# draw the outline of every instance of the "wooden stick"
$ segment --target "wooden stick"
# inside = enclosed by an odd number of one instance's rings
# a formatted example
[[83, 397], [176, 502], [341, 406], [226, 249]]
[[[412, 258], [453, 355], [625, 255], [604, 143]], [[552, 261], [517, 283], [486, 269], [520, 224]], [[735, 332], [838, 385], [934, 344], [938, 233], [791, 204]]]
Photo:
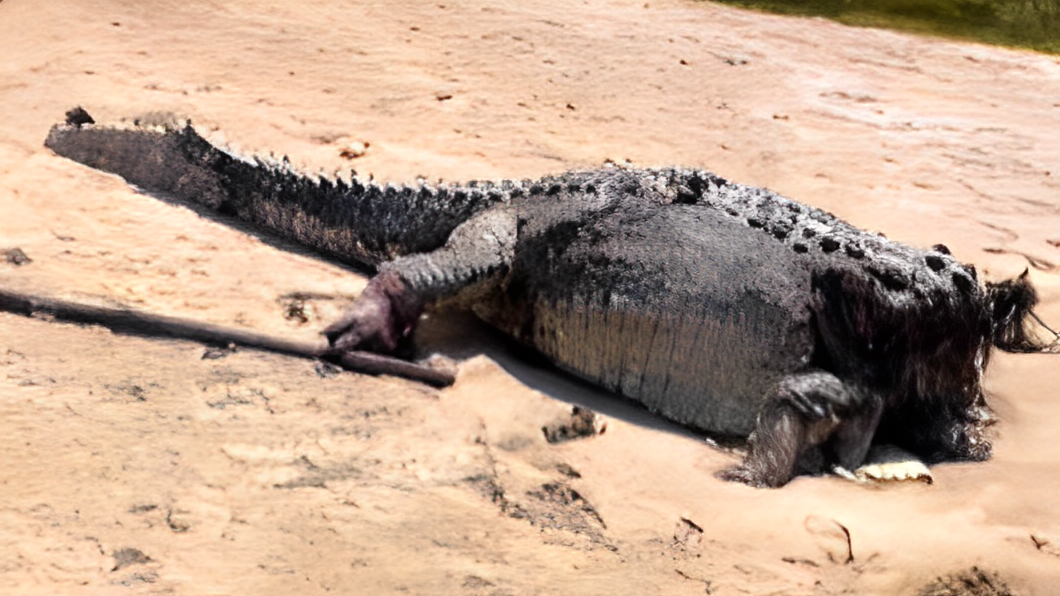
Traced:
[[120, 306], [93, 305], [28, 294], [0, 288], [0, 310], [30, 317], [37, 313], [43, 313], [63, 321], [104, 326], [118, 333], [155, 337], [168, 337], [192, 340], [208, 344], [226, 346], [230, 344], [308, 358], [333, 361], [347, 370], [366, 374], [399, 376], [437, 387], [447, 387], [456, 380], [452, 372], [375, 353], [359, 351], [332, 353], [327, 340], [310, 341], [286, 339], [253, 331], [217, 325], [194, 320], [142, 312]]

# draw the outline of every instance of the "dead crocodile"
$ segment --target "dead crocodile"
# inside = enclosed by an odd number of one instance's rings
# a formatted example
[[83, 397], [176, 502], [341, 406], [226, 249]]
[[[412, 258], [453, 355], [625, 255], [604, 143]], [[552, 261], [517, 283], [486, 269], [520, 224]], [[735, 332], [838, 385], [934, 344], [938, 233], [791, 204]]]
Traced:
[[189, 124], [96, 126], [82, 109], [72, 110], [50, 133], [45, 144], [59, 155], [119, 176], [143, 190], [203, 205], [343, 261], [373, 268], [377, 273], [347, 315], [324, 331], [336, 352], [357, 349], [393, 354], [410, 337], [425, 309], [463, 307], [547, 357], [561, 368], [637, 402], [671, 420], [710, 433], [751, 437], [748, 457], [721, 477], [758, 486], [782, 486], [800, 471], [858, 467], [874, 442], [895, 444], [930, 462], [986, 459], [992, 450], [985, 430], [991, 419], [980, 382], [993, 347], [1016, 352], [1042, 348], [1024, 329], [1037, 298], [1026, 276], [997, 284], [979, 285], [974, 268], [956, 261], [942, 244], [923, 251], [854, 227], [825, 212], [761, 189], [738, 185], [701, 170], [607, 168], [515, 182], [385, 186], [353, 176], [348, 180], [306, 176], [282, 161], [240, 157], [209, 143]]

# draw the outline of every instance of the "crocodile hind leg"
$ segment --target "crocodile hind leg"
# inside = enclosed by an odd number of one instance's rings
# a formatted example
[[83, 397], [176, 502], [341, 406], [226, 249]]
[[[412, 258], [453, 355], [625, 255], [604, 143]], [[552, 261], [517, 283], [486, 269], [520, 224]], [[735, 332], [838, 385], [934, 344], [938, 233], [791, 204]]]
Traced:
[[750, 452], [742, 463], [719, 473], [719, 477], [759, 487], [778, 487], [787, 483], [804, 463], [814, 464], [829, 463], [850, 470], [857, 468], [865, 458], [882, 412], [882, 400], [874, 393], [848, 383], [825, 371], [812, 371], [789, 376], [779, 383], [777, 395], [764, 406], [758, 417], [756, 427], [750, 438]]
[[425, 309], [444, 301], [459, 299], [468, 301], [496, 286], [498, 280], [509, 268], [513, 258], [517, 229], [515, 215], [509, 207], [499, 206], [485, 211], [457, 227], [442, 248], [429, 253], [409, 255], [384, 264], [357, 300], [340, 319], [324, 330], [334, 351], [363, 350], [392, 355], [412, 333]]

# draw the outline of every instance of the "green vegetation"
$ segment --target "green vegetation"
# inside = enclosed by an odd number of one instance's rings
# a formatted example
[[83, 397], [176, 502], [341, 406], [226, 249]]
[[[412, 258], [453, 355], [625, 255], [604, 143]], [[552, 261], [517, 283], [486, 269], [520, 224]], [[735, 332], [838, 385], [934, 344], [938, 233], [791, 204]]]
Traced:
[[974, 40], [993, 44], [1027, 48], [1060, 55], [1060, 0], [716, 0], [722, 3], [777, 13], [826, 17], [848, 25], [880, 27]]

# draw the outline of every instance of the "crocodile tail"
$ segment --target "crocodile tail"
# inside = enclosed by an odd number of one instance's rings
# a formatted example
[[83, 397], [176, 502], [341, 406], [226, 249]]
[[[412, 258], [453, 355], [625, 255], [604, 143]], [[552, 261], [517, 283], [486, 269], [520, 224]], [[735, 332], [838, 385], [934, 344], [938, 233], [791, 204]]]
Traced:
[[260, 230], [294, 242], [342, 262], [371, 268], [401, 255], [433, 250], [444, 244], [452, 229], [489, 205], [507, 198], [506, 193], [486, 192], [474, 185], [450, 187], [380, 185], [351, 175], [350, 181], [309, 176], [295, 170], [288, 162], [241, 157], [204, 139], [189, 122], [176, 121], [172, 116], [150, 125], [135, 121], [131, 125], [97, 126], [83, 109], [77, 108], [67, 113], [67, 122], [52, 127], [44, 144], [55, 153], [88, 166], [117, 175], [151, 195], [201, 207], [197, 209], [239, 219]]

